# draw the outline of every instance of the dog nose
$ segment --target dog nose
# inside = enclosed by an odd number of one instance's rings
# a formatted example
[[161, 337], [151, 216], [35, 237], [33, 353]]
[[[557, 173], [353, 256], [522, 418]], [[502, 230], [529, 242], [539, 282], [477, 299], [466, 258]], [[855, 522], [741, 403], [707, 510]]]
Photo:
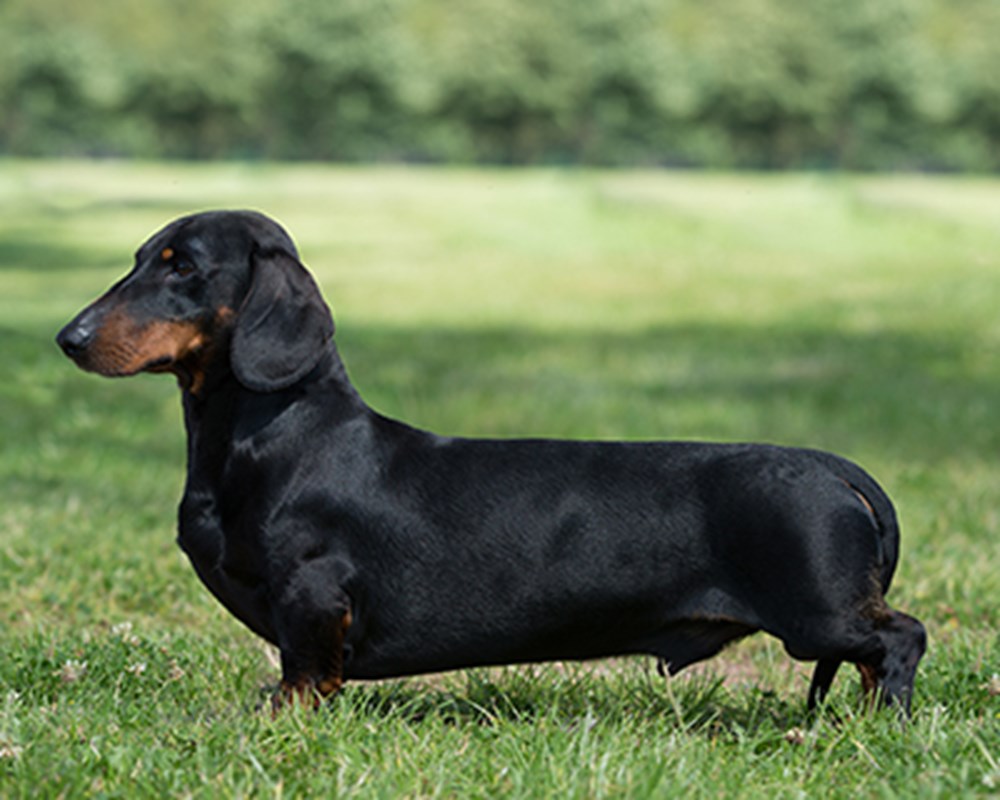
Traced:
[[67, 356], [73, 358], [77, 357], [86, 350], [93, 338], [93, 329], [75, 320], [58, 332], [56, 339], [57, 343]]

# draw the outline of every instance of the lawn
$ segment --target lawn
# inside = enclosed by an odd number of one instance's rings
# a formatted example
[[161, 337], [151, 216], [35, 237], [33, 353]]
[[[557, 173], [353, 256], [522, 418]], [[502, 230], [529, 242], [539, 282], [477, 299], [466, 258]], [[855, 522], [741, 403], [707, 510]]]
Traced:
[[[508, 171], [350, 167], [0, 162], [0, 797], [199, 797], [270, 796], [551, 797], [741, 796], [958, 797], [1000, 793], [1000, 225], [1000, 180], [905, 176], [739, 175], [662, 172]], [[261, 710], [278, 673], [274, 655], [211, 600], [174, 544], [174, 519], [185, 464], [178, 390], [166, 375], [110, 381], [76, 371], [52, 343], [57, 328], [131, 266], [131, 253], [149, 233], [179, 213], [214, 206], [260, 208], [287, 224], [335, 312], [339, 345], [355, 384], [377, 410], [445, 434], [753, 440], [831, 449], [857, 460], [876, 475], [898, 503], [904, 548], [889, 602], [923, 619], [932, 639], [918, 676], [913, 724], [860, 713], [857, 676], [843, 668], [827, 709], [814, 720], [804, 714], [808, 672], [765, 637], [752, 637], [691, 674], [663, 681], [649, 659], [482, 670], [348, 687], [326, 710], [271, 718]]]

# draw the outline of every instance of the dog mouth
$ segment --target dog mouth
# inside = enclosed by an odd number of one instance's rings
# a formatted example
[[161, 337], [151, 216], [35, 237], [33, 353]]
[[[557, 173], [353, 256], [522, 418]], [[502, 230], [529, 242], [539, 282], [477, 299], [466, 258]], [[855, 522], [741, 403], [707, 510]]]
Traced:
[[165, 355], [149, 360], [135, 371], [138, 372], [162, 373], [171, 371], [175, 364], [175, 359], [171, 356]]
[[109, 378], [130, 377], [143, 372], [160, 373], [171, 371], [175, 360], [169, 355], [159, 356], [145, 360], [138, 360], [134, 358], [124, 357], [118, 353], [111, 354], [104, 352], [86, 352], [69, 356], [79, 368], [85, 371]]

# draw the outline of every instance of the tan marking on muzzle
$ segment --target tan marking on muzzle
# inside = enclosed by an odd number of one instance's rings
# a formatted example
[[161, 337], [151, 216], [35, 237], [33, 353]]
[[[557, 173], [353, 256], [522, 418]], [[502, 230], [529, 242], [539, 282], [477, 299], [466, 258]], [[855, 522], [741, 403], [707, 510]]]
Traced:
[[206, 336], [197, 325], [191, 322], [167, 321], [158, 320], [143, 324], [120, 312], [112, 312], [106, 318], [89, 349], [86, 367], [105, 376], [130, 376], [142, 371], [159, 372], [170, 371], [172, 367], [206, 345]]

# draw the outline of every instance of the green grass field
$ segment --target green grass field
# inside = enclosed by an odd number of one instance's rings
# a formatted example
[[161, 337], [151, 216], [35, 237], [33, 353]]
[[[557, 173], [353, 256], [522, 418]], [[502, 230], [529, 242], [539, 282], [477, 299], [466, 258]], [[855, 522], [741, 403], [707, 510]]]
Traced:
[[[965, 797], [1000, 793], [1000, 189], [1000, 181], [933, 177], [760, 176], [658, 172], [473, 171], [420, 169], [0, 162], [0, 797], [665, 797]], [[348, 687], [326, 710], [271, 718], [260, 709], [278, 673], [272, 654], [208, 596], [174, 544], [175, 507], [181, 491], [184, 445], [177, 389], [166, 375], [110, 381], [76, 371], [52, 343], [56, 329], [130, 266], [132, 252], [149, 233], [179, 213], [215, 206], [260, 208], [288, 225], [336, 313], [339, 346], [358, 388], [378, 410], [445, 434], [758, 440], [831, 449], [865, 464], [897, 500], [903, 526], [903, 555], [889, 601], [926, 621], [932, 642], [919, 672], [913, 725], [860, 713], [857, 676], [844, 667], [825, 713], [810, 721], [804, 711], [808, 672], [765, 637], [752, 637], [692, 674], [662, 681], [648, 659], [488, 670]]]

